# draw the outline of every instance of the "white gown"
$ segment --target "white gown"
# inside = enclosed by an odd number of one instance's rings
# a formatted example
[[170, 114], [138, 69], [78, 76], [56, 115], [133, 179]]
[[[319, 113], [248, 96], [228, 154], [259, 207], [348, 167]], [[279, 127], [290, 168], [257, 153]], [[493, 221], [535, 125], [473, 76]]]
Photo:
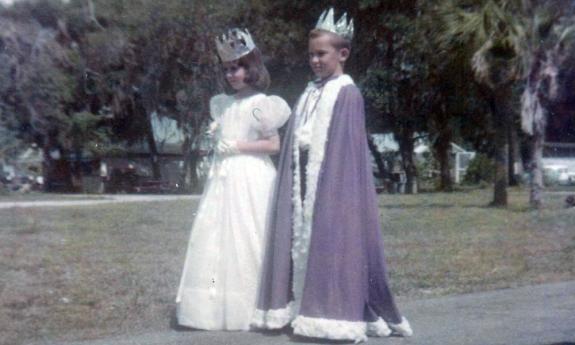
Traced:
[[[178, 305], [177, 314], [179, 324], [190, 327], [209, 330], [247, 330], [255, 308], [264, 249], [264, 241], [269, 202], [272, 196], [276, 170], [269, 156], [265, 154], [236, 154], [216, 157], [210, 173], [192, 228], [182, 276], [176, 300]], [[226, 95], [214, 96], [210, 103], [211, 116], [219, 123], [219, 136], [223, 139], [249, 141], [276, 134], [276, 129], [285, 123], [290, 113], [289, 107], [281, 98], [260, 93], [241, 99]]]

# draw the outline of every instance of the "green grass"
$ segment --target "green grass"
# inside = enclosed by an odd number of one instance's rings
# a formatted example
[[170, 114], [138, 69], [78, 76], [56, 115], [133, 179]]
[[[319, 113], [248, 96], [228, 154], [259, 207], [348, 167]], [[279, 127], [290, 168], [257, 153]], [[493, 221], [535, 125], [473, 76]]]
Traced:
[[[196, 202], [187, 200], [58, 208], [0, 209], [0, 344], [19, 344], [47, 339], [60, 341], [94, 338], [141, 331], [170, 329], [174, 314], [174, 301]], [[450, 194], [435, 193], [415, 195], [381, 195], [381, 205], [385, 245], [392, 288], [401, 301], [446, 295], [523, 285], [575, 279], [575, 209], [564, 209], [562, 204], [564, 195], [546, 194], [546, 207], [540, 211], [530, 211], [527, 205], [527, 192], [511, 189], [509, 209], [488, 208], [491, 190], [467, 190]]]
[[384, 195], [381, 200], [384, 223], [384, 235], [391, 279], [395, 291], [400, 295], [413, 298], [480, 291], [521, 285], [573, 279], [575, 275], [575, 210], [563, 208], [564, 195], [545, 195], [546, 207], [540, 211], [529, 210], [527, 192], [511, 189], [510, 194], [510, 206], [506, 209], [486, 207], [491, 199], [491, 190], [478, 190], [449, 194], [441, 193], [414, 195]]
[[115, 334], [124, 334], [130, 330], [168, 328], [173, 311], [173, 302], [193, 216], [195, 201], [118, 204], [92, 207], [0, 210], [0, 301], [0, 344], [18, 344], [25, 341], [45, 339], [67, 340], [89, 338]]

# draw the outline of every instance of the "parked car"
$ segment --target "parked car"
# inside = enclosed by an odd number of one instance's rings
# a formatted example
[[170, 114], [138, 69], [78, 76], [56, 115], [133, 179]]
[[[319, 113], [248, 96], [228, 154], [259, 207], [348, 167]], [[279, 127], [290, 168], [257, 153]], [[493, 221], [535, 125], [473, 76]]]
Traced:
[[559, 172], [558, 177], [558, 183], [561, 185], [575, 185], [575, 173], [574, 171], [570, 171], [566, 169], [566, 170]]

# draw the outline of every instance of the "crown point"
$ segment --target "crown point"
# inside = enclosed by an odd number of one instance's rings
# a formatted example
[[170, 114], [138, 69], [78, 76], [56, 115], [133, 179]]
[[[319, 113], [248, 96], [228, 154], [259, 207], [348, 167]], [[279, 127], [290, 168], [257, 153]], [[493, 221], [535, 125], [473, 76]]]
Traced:
[[353, 36], [353, 19], [348, 20], [347, 12], [341, 16], [337, 22], [334, 19], [334, 9], [332, 6], [330, 9], [324, 10], [320, 16], [316, 25], [314, 29], [318, 29], [327, 31], [332, 32], [344, 38], [351, 40]]
[[256, 47], [250, 34], [247, 29], [242, 30], [237, 28], [229, 30], [220, 37], [216, 37], [216, 48], [219, 56], [223, 63], [236, 60], [248, 54]]

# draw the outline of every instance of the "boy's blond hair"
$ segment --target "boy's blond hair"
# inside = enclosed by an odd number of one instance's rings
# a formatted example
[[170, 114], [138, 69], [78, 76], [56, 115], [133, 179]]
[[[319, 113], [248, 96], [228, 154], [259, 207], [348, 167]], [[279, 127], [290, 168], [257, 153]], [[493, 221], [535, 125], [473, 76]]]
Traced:
[[314, 29], [310, 31], [309, 35], [309, 39], [313, 39], [318, 37], [322, 35], [327, 35], [331, 37], [331, 42], [334, 47], [335, 48], [339, 50], [342, 49], [347, 49], [351, 52], [351, 41], [348, 39], [342, 37], [332, 32], [320, 29]]

